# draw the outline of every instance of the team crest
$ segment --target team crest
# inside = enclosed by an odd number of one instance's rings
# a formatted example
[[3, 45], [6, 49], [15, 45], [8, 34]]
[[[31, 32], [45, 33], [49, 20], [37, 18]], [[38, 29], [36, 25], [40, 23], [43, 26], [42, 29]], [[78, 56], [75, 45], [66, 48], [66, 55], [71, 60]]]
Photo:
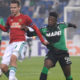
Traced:
[[19, 19], [19, 22], [22, 22], [22, 19]]

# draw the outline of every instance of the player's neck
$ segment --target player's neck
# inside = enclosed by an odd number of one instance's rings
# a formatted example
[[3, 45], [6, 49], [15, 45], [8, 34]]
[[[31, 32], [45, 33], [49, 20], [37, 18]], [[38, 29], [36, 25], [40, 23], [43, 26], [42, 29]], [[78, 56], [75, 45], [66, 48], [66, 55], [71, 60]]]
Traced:
[[14, 15], [16, 17], [20, 15], [21, 13], [20, 12]]
[[15, 15], [15, 16], [19, 16], [21, 13], [20, 12]]

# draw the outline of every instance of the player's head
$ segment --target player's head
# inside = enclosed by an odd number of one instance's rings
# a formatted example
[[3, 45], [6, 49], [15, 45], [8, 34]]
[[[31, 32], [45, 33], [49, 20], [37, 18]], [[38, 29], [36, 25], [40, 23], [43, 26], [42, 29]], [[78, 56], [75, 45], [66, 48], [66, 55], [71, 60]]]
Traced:
[[57, 19], [58, 15], [56, 12], [50, 12], [49, 15], [48, 20], [48, 24], [49, 26], [53, 26], [57, 23]]
[[11, 0], [10, 5], [11, 14], [15, 16], [16, 15], [19, 13], [20, 13], [21, 5], [19, 0]]

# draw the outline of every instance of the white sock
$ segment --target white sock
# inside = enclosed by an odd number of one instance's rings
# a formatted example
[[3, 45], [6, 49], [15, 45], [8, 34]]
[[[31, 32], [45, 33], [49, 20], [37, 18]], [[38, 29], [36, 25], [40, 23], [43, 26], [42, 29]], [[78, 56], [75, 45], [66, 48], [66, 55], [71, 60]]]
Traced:
[[9, 80], [15, 80], [15, 71], [14, 70], [10, 70], [9, 75]]

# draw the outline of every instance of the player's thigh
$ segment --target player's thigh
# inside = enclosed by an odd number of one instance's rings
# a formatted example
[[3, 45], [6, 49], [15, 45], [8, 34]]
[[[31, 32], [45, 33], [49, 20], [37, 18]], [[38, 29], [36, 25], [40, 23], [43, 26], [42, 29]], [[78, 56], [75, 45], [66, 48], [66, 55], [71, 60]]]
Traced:
[[4, 64], [9, 65], [10, 64], [10, 60], [12, 53], [12, 51], [13, 47], [11, 43], [10, 45], [8, 45], [5, 51], [1, 61], [1, 64]]
[[20, 60], [24, 59], [26, 50], [27, 49], [26, 45], [27, 46], [26, 42], [22, 41], [20, 42], [15, 43], [16, 47], [14, 49], [12, 54], [14, 55]]
[[44, 65], [50, 67], [54, 67], [55, 66], [57, 61], [57, 58], [54, 53], [55, 52], [49, 51], [45, 58]]

